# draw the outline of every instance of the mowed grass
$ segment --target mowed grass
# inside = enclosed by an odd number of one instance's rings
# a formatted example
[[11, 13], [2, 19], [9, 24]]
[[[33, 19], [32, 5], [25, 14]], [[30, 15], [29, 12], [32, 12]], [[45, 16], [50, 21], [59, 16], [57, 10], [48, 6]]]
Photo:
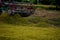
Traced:
[[60, 28], [56, 27], [36, 27], [24, 26], [17, 26], [15, 25], [16, 26], [12, 25], [8, 24], [10, 25], [6, 24], [0, 24], [0, 40], [60, 40]]

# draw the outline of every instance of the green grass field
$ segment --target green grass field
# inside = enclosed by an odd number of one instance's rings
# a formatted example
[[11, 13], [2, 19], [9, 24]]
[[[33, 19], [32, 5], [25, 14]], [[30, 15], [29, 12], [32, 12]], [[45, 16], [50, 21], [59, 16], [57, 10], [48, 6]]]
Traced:
[[13, 16], [8, 16], [6, 17], [5, 15], [4, 17], [0, 17], [0, 40], [60, 40], [60, 28], [58, 27], [53, 26], [53, 25], [46, 22], [48, 20], [43, 19], [45, 18], [37, 17], [27, 17], [23, 18], [25, 17]]
[[[5, 14], [0, 15], [0, 40], [60, 40], [60, 16], [58, 17], [56, 15], [57, 19], [51, 19], [50, 21], [49, 19], [45, 19], [46, 18], [40, 17], [40, 16], [34, 16], [34, 15], [33, 16], [29, 16], [29, 17], [20, 17], [20, 15], [17, 14], [17, 15], [14, 15], [14, 16], [9, 16], [9, 15], [7, 15], [6, 13]], [[59, 16], [60, 14], [58, 14]], [[51, 18], [50, 16], [49, 18]], [[52, 16], [55, 17], [55, 16]], [[53, 15], [55, 15], [53, 14]], [[51, 12], [52, 13], [52, 12]], [[48, 17], [48, 16], [47, 17]]]
[[2, 23], [0, 26], [0, 40], [60, 40], [60, 28], [56, 27], [37, 27], [25, 26], [17, 26], [5, 24], [3, 25]]

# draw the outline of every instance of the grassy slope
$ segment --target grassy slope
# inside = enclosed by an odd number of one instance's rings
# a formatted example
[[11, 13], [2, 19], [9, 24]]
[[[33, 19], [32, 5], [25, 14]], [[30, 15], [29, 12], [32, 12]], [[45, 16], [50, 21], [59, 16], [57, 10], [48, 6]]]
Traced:
[[60, 11], [52, 10], [47, 10], [41, 9], [37, 9], [35, 15], [38, 16], [45, 18], [47, 18], [44, 20], [49, 19], [46, 21], [50, 24], [52, 24], [56, 26], [60, 26]]
[[43, 26], [44, 27], [49, 26], [51, 25], [47, 23], [45, 19], [37, 16], [29, 17], [21, 17], [16, 15], [14, 16], [10, 16], [0, 17], [0, 24], [3, 23], [8, 24], [17, 25], [28, 26], [26, 25], [33, 26], [39, 26], [37, 27]]
[[38, 17], [25, 17], [25, 18], [17, 16], [11, 16], [13, 17], [7, 16], [8, 17], [4, 16], [6, 17], [0, 17], [0, 40], [60, 40], [60, 28], [56, 27], [56, 28], [53, 26], [52, 26], [46, 22], [46, 20], [42, 18]]
[[[0, 40], [60, 40], [60, 28], [58, 27], [56, 27], [49, 23], [51, 22], [52, 22], [52, 21], [50, 21], [46, 19], [39, 17], [35, 16], [31, 17], [24, 17], [26, 18], [18, 16], [17, 15], [13, 16], [8, 16], [5, 14], [3, 15], [1, 15], [0, 18]], [[54, 20], [53, 23], [55, 23], [55, 22]]]
[[4, 24], [1, 24], [0, 27], [0, 40], [60, 40], [60, 28], [48, 27], [37, 27], [25, 26], [16, 26]]

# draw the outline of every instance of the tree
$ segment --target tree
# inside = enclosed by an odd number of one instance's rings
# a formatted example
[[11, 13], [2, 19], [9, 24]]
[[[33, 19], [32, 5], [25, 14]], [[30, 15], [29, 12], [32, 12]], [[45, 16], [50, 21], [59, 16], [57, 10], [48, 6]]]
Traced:
[[59, 10], [60, 10], [60, 0], [56, 0], [56, 9]]

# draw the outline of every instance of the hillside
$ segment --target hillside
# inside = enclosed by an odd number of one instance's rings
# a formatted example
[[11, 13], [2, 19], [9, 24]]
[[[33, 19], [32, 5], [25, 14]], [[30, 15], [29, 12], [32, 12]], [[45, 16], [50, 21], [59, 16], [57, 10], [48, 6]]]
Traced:
[[[21, 25], [26, 25], [29, 24], [29, 25], [35, 25], [36, 26], [36, 25], [45, 24], [47, 23], [47, 25], [50, 25], [50, 24], [55, 26], [60, 26], [60, 11], [56, 11], [56, 10], [45, 10], [45, 9], [36, 9], [34, 14], [28, 17], [22, 17], [20, 15], [17, 14], [13, 16], [10, 16], [7, 13], [4, 13], [4, 14], [0, 15], [0, 22], [7, 23], [7, 24], [17, 24], [17, 25], [20, 25], [21, 24]], [[35, 25], [35, 24], [37, 24]]]
[[34, 15], [44, 17], [42, 18], [52, 19], [56, 18], [54, 19], [59, 18], [60, 18], [60, 11], [56, 10], [49, 10], [38, 8], [37, 9]]
[[[8, 14], [3, 14], [0, 16], [0, 40], [60, 40], [60, 19], [59, 19], [60, 17], [59, 16], [60, 15], [59, 12], [56, 11], [47, 11], [47, 10], [41, 10], [41, 9], [37, 10], [37, 13], [28, 17], [22, 17], [20, 15], [17, 14], [18, 15], [10, 16]], [[53, 15], [52, 17], [51, 15]], [[47, 15], [49, 15], [47, 16]], [[55, 16], [57, 16], [55, 17]], [[55, 19], [57, 19], [55, 20]], [[49, 13], [49, 14], [48, 14]], [[51, 14], [50, 13], [51, 13]], [[55, 14], [54, 14], [55, 13]], [[57, 13], [58, 13], [58, 14]], [[57, 14], [57, 15], [56, 14]], [[50, 15], [50, 16], [49, 16]], [[45, 16], [46, 16], [46, 17]], [[53, 20], [54, 19], [54, 20]]]

